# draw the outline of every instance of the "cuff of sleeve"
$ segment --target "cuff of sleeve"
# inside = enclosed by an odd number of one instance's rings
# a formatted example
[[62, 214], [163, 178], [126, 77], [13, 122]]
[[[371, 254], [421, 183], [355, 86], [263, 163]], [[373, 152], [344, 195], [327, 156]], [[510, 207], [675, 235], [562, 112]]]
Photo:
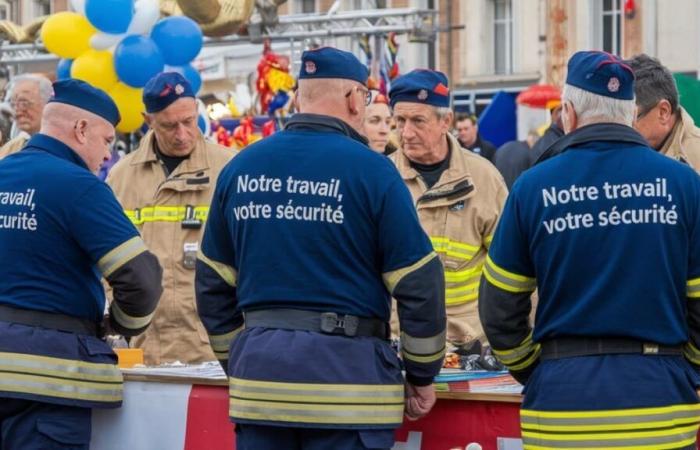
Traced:
[[407, 382], [415, 386], [427, 386], [433, 383], [433, 377], [420, 377], [412, 375], [407, 373], [406, 378]]

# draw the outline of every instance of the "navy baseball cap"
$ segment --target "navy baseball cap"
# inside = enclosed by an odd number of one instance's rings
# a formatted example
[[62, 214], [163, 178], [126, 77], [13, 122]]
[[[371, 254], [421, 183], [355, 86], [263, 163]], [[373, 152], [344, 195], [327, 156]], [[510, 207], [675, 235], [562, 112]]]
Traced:
[[609, 53], [598, 51], [579, 51], [569, 59], [566, 83], [592, 93], [620, 100], [634, 100], [634, 71], [618, 57]]
[[298, 79], [331, 78], [332, 79], [347, 79], [356, 81], [366, 86], [369, 73], [368, 68], [363, 64], [351, 53], [330, 47], [322, 47], [317, 49], [303, 52], [301, 59], [301, 67]]
[[180, 74], [176, 72], [165, 72], [157, 75], [150, 80], [143, 89], [143, 102], [146, 108], [146, 113], [156, 113], [166, 108], [179, 99], [187, 97], [196, 98], [189, 82]]
[[109, 122], [115, 127], [121, 119], [117, 106], [110, 96], [102, 90], [91, 85], [81, 80], [75, 79], [65, 79], [53, 83], [54, 94], [48, 103], [61, 103], [73, 106], [93, 113], [103, 118]]
[[449, 83], [445, 74], [438, 71], [417, 69], [399, 77], [391, 83], [391, 88], [389, 94], [390, 103], [392, 107], [399, 102], [408, 102], [424, 104], [439, 107], [449, 107], [450, 103]]

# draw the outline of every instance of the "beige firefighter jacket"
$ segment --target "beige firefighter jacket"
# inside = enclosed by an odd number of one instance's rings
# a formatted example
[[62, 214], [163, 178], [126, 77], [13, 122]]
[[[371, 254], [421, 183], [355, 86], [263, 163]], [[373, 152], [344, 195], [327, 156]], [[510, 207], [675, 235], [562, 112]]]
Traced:
[[408, 159], [400, 150], [391, 155], [415, 202], [419, 218], [444, 266], [446, 286], [446, 302], [448, 321], [447, 340], [452, 343], [463, 344], [479, 340], [485, 343], [485, 336], [479, 320], [477, 304], [479, 285], [483, 266], [490, 243], [507, 196], [507, 188], [502, 177], [495, 167], [486, 159], [462, 148], [454, 137], [447, 134], [451, 151], [449, 167], [434, 186], [429, 190], [417, 171], [411, 167]]
[[163, 293], [150, 326], [145, 333], [132, 339], [131, 346], [144, 349], [145, 364], [154, 365], [178, 360], [185, 363], [194, 363], [217, 360], [210, 347], [206, 331], [198, 318], [194, 295], [194, 264], [216, 182], [219, 172], [234, 155], [232, 150], [207, 142], [201, 136], [190, 157], [182, 162], [171, 175], [166, 178], [166, 170], [154, 152], [155, 136], [152, 131], [144, 136], [138, 149], [120, 160], [111, 170], [106, 181], [111, 186], [127, 215], [138, 228], [147, 246], [158, 258], [163, 268]]
[[0, 149], [0, 159], [1, 159], [9, 155], [20, 151], [25, 145], [29, 141], [29, 136], [25, 133], [21, 133], [14, 138], [4, 144]]
[[683, 160], [700, 173], [700, 128], [696, 127], [692, 118], [682, 106], [680, 109], [680, 117], [660, 151], [663, 154], [677, 160]]

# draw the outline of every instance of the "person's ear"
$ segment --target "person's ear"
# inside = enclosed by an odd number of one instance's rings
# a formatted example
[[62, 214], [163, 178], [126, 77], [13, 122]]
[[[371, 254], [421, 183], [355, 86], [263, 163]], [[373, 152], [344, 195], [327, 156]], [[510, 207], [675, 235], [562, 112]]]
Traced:
[[353, 115], [358, 115], [360, 112], [358, 101], [359, 96], [355, 93], [355, 86], [353, 88], [350, 95], [346, 96], [346, 104], [349, 112]]
[[669, 101], [664, 99], [659, 102], [658, 107], [658, 116], [659, 120], [663, 125], [667, 125], [673, 122], [673, 111], [671, 105]]
[[561, 116], [563, 128], [565, 133], [569, 133], [573, 131], [577, 128], [578, 122], [576, 112], [571, 103], [567, 101], [562, 104], [562, 109]]
[[87, 133], [88, 126], [88, 122], [84, 119], [80, 119], [75, 123], [73, 132], [76, 140], [81, 144], [86, 144], [88, 140]]

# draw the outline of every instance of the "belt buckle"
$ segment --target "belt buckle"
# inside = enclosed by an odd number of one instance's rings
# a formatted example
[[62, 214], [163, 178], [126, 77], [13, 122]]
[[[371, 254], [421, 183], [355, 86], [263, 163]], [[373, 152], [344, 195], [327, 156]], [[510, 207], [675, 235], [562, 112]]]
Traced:
[[336, 329], [342, 329], [344, 335], [351, 337], [356, 336], [359, 323], [359, 319], [357, 316], [345, 315], [340, 318], [337, 313], [329, 312], [325, 313], [321, 313], [321, 323], [320, 328], [322, 332], [330, 334], [336, 334]]
[[642, 353], [645, 355], [655, 355], [659, 353], [659, 345], [651, 343], [643, 343]]

